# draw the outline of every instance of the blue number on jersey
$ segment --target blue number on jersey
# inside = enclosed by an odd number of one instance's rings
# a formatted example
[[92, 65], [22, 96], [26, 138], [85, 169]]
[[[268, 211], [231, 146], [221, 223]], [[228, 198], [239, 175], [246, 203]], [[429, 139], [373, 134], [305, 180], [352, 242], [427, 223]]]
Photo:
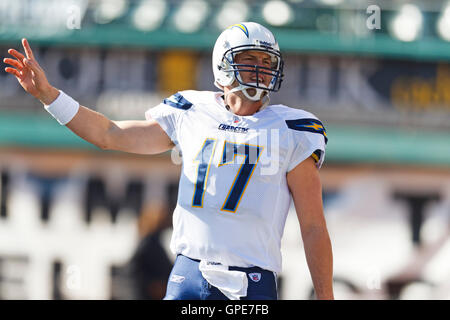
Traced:
[[[219, 167], [227, 164], [234, 163], [236, 155], [245, 157], [243, 162], [240, 166], [232, 185], [221, 209], [223, 211], [236, 212], [240, 202], [258, 161], [263, 147], [245, 144], [238, 144], [229, 142], [225, 142], [221, 161]], [[205, 141], [200, 151], [194, 160], [198, 163], [197, 176], [192, 204], [193, 207], [203, 207], [203, 200], [210, 168], [216, 144], [216, 140], [208, 137]]]
[[192, 207], [203, 207], [203, 200], [204, 192], [206, 188], [206, 184], [211, 162], [213, 157], [213, 153], [215, 146], [216, 139], [206, 139], [203, 145], [201, 150], [195, 159], [195, 161], [199, 162], [196, 181], [195, 190], [192, 203]]
[[221, 209], [226, 211], [235, 212], [244, 193], [256, 165], [257, 164], [262, 147], [245, 144], [237, 144], [229, 142], [225, 142], [221, 162], [219, 166], [230, 164], [230, 161], [234, 161], [236, 155], [245, 156], [244, 160], [240, 167], [223, 205]]

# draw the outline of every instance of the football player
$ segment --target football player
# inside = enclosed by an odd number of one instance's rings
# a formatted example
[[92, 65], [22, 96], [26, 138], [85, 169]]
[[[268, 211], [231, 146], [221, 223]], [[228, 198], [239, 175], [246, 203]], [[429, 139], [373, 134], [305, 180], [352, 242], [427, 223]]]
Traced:
[[273, 34], [262, 25], [249, 21], [229, 27], [220, 34], [213, 49], [212, 65], [217, 92], [188, 90], [177, 92], [146, 112], [146, 121], [112, 121], [101, 114], [83, 106], [66, 94], [50, 85], [43, 70], [38, 64], [26, 39], [22, 40], [25, 56], [12, 48], [8, 51], [15, 59], [8, 58], [3, 61], [10, 65], [5, 71], [15, 76], [24, 89], [43, 103], [46, 110], [62, 124], [87, 141], [103, 149], [143, 154], [154, 154], [167, 151], [176, 146], [182, 151], [183, 161], [177, 204], [173, 216], [173, 232], [170, 246], [176, 258], [169, 280], [165, 299], [277, 299], [276, 276], [281, 270], [281, 239], [291, 199], [294, 203], [300, 226], [307, 261], [317, 299], [333, 299], [332, 276], [332, 248], [324, 217], [318, 170], [323, 163], [327, 138], [323, 124], [311, 113], [281, 105], [269, 105], [269, 93], [280, 89], [283, 77], [283, 59]]

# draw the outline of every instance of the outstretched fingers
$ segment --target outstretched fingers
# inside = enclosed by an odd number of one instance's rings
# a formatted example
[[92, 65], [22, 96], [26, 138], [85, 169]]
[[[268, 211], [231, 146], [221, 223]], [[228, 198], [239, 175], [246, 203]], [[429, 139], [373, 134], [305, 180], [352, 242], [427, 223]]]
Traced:
[[5, 70], [6, 72], [11, 74], [17, 77], [17, 78], [21, 78], [21, 75], [19, 71], [13, 68], [9, 67], [5, 68]]
[[28, 59], [30, 59], [34, 60], [34, 56], [30, 46], [27, 40], [27, 39], [23, 38], [25, 39], [22, 39], [22, 44], [23, 46]]
[[22, 70], [24, 68], [23, 64], [19, 61], [14, 59], [6, 58], [2, 60], [4, 61], [3, 62], [12, 66], [18, 69], [18, 70]]
[[12, 66], [16, 68], [6, 67], [5, 70], [6, 72], [11, 74], [15, 76], [19, 79], [22, 79], [23, 75], [22, 73], [24, 68], [23, 59], [25, 59], [25, 56], [16, 50], [14, 49], [10, 49], [9, 48], [8, 53], [17, 59], [17, 60], [9, 58], [4, 58], [3, 62]]
[[[27, 39], [23, 38], [22, 40], [22, 44], [25, 51], [26, 56], [14, 49], [8, 49], [8, 53], [17, 59], [17, 60], [7, 58], [3, 60], [5, 63], [9, 64], [19, 70], [19, 75], [28, 70], [23, 68], [28, 68], [34, 72], [38, 72], [42, 70], [39, 65], [36, 61], [33, 54], [32, 50]], [[16, 74], [10, 67], [9, 73]]]
[[26, 57], [23, 54], [14, 49], [10, 49], [9, 48], [8, 53], [13, 56], [20, 61], [24, 61], [22, 60]]

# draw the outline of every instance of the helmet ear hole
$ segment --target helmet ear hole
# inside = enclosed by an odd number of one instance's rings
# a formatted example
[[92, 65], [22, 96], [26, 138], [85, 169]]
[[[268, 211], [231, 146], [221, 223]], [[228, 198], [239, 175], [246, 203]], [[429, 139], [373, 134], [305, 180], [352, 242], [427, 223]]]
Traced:
[[231, 85], [235, 80], [233, 73], [227, 75], [225, 74], [222, 76], [217, 78], [216, 80], [218, 83], [219, 84], [224, 87], [227, 86]]
[[216, 82], [223, 87], [231, 85], [234, 81], [234, 73], [229, 63], [226, 59], [227, 58], [223, 58], [217, 66], [217, 70], [221, 71], [216, 75]]
[[221, 70], [227, 69], [226, 68], [227, 66], [226, 65], [224, 61], [223, 61], [218, 65], [218, 69]]
[[219, 65], [219, 67], [222, 69], [220, 70], [228, 71], [230, 68], [230, 63], [226, 60], [225, 56], [221, 61]]

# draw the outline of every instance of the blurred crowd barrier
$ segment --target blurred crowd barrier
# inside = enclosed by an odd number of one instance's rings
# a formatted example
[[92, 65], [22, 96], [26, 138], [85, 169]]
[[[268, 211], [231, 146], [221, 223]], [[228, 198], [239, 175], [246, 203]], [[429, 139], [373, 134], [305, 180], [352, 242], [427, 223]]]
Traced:
[[[1, 168], [0, 217], [0, 299], [158, 299], [162, 297], [170, 268], [174, 258], [169, 249], [171, 230], [171, 214], [176, 202], [180, 167], [172, 163], [167, 154], [155, 157], [141, 157], [105, 152], [68, 152], [20, 150], [2, 150]], [[326, 164], [321, 171], [326, 216], [333, 244], [336, 294], [336, 299], [448, 299], [450, 276], [448, 265], [450, 257], [449, 217], [450, 209], [450, 173], [444, 170], [358, 165], [351, 166]], [[312, 285], [304, 254], [295, 210], [291, 207], [282, 244], [283, 260], [283, 272], [279, 274], [280, 299], [308, 299], [313, 297]]]

